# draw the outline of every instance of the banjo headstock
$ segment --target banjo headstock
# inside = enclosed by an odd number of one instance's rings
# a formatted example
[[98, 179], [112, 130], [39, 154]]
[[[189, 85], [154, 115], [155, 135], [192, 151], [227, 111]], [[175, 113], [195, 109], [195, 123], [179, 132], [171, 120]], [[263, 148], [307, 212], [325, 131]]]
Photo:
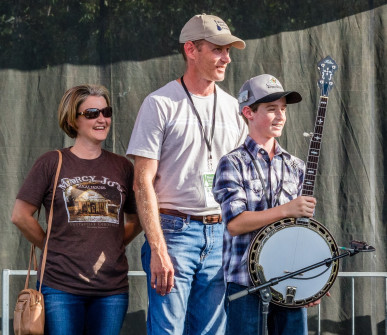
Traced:
[[335, 61], [329, 56], [328, 56], [318, 62], [318, 68], [320, 73], [320, 77], [318, 81], [318, 86], [320, 87], [321, 91], [321, 96], [328, 96], [329, 92], [333, 86], [333, 75], [337, 69], [338, 67]]

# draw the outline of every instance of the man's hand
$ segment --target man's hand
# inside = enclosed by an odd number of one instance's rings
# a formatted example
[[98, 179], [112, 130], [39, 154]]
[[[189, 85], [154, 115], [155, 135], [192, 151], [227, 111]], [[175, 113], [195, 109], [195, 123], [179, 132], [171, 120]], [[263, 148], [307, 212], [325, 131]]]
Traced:
[[151, 271], [151, 287], [156, 290], [157, 293], [163, 296], [170, 293], [174, 285], [174, 268], [167, 251], [161, 252], [157, 250], [152, 250], [151, 253], [150, 269]]

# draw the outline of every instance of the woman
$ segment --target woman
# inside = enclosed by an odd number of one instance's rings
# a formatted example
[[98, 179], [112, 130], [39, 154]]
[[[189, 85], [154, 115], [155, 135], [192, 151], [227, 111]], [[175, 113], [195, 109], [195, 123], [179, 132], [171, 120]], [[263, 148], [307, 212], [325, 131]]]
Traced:
[[[111, 124], [112, 109], [107, 89], [103, 86], [81, 85], [69, 89], [64, 95], [58, 109], [59, 125], [75, 142], [72, 147], [62, 149], [63, 161], [55, 194], [51, 235], [48, 242], [48, 252], [42, 288], [45, 301], [45, 334], [115, 334], [119, 334], [128, 307], [128, 283], [127, 276], [128, 266], [124, 248], [141, 230], [137, 216], [133, 191], [132, 192], [133, 166], [126, 158], [102, 149], [101, 145], [108, 135]], [[58, 159], [58, 151], [50, 151], [43, 155], [36, 161], [17, 196], [12, 215], [12, 221], [29, 241], [43, 250], [46, 235], [33, 215], [42, 204], [49, 213]]]

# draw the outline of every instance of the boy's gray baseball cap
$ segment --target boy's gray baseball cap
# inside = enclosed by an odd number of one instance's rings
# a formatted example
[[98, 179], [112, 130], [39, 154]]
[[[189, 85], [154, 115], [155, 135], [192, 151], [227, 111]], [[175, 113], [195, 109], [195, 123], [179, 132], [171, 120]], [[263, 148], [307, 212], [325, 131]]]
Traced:
[[245, 49], [245, 42], [237, 37], [232, 35], [229, 28], [225, 22], [220, 18], [216, 16], [210, 15], [203, 14], [194, 16], [183, 26], [179, 39], [179, 43], [184, 43], [188, 41], [196, 41], [202, 39], [214, 44], [222, 46], [230, 44], [236, 48], [241, 49]]
[[275, 101], [285, 96], [287, 104], [292, 104], [300, 102], [302, 99], [301, 95], [297, 92], [293, 91], [284, 91], [284, 90], [280, 82], [274, 76], [267, 74], [263, 74], [252, 78], [246, 81], [241, 88], [239, 92], [238, 98], [239, 106], [239, 113], [241, 114], [244, 106], [249, 106], [256, 102], [261, 103], [265, 103]]

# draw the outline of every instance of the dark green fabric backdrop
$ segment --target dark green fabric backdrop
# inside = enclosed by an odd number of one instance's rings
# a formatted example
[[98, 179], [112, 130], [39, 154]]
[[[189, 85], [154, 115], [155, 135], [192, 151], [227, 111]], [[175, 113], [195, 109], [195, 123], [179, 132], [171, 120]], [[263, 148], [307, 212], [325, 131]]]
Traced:
[[[328, 227], [339, 245], [347, 246], [351, 239], [365, 240], [376, 247], [376, 252], [345, 259], [341, 263], [340, 271], [386, 272], [386, 231], [384, 220], [387, 214], [386, 198], [387, 116], [386, 109], [386, 75], [387, 1], [368, 0], [322, 1], [307, 0], [287, 1], [282, 0], [196, 1], [109, 1], [37, 0], [33, 1], [1, 1], [0, 6], [0, 195], [0, 265], [2, 269], [26, 269], [29, 245], [9, 220], [17, 191], [36, 158], [46, 151], [71, 145], [71, 141], [58, 129], [56, 112], [59, 100], [67, 88], [82, 83], [100, 83], [109, 88], [115, 112], [112, 129], [105, 148], [124, 155], [139, 107], [147, 94], [182, 74], [185, 65], [178, 51], [178, 37], [183, 24], [196, 13], [215, 14], [225, 19], [237, 36], [245, 39], [247, 46], [244, 51], [233, 50], [225, 81], [219, 85], [235, 96], [245, 79], [268, 72], [279, 78], [285, 88], [297, 90], [304, 96], [302, 103], [289, 107], [287, 127], [279, 142], [292, 153], [305, 160], [309, 142], [302, 133], [312, 131], [319, 99], [317, 61], [328, 55], [335, 59], [339, 67], [335, 75], [335, 85], [330, 94], [315, 195], [317, 199], [316, 219]], [[385, 289], [383, 279], [361, 279], [356, 281], [356, 334], [384, 334], [384, 309]], [[332, 298], [324, 298], [321, 308], [323, 334], [351, 334], [350, 279], [338, 279], [331, 290]], [[147, 302], [145, 280], [141, 278], [130, 279], [130, 305], [122, 334], [144, 334]], [[130, 270], [141, 270], [140, 249], [143, 239], [142, 234], [127, 248]], [[22, 278], [12, 278], [10, 295], [11, 309], [23, 282]], [[317, 308], [309, 311], [310, 334], [316, 334]]]

